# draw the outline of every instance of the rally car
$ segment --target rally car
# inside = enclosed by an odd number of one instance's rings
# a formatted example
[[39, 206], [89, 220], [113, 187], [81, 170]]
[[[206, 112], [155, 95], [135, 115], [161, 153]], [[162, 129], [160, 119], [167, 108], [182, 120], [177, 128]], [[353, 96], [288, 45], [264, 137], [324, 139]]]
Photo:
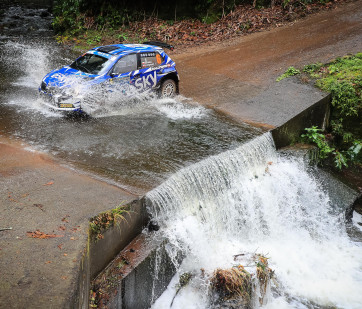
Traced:
[[90, 93], [94, 93], [95, 88], [97, 92], [109, 92], [120, 91], [124, 94], [132, 91], [141, 92], [148, 90], [154, 90], [162, 97], [171, 97], [178, 93], [179, 89], [179, 77], [176, 68], [175, 62], [164, 52], [163, 48], [174, 49], [171, 45], [158, 42], [146, 42], [142, 44], [119, 44], [96, 47], [85, 53], [71, 64], [60, 69], [55, 70], [47, 74], [43, 79], [39, 88], [40, 95], [50, 103], [52, 108], [60, 111], [73, 112], [82, 111], [82, 102], [87, 97], [94, 97]]

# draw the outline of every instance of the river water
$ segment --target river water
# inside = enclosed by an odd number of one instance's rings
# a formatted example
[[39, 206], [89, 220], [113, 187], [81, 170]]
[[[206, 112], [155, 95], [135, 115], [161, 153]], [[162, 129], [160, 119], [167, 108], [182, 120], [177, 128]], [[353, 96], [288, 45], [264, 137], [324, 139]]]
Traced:
[[161, 100], [151, 96], [131, 98], [118, 96], [100, 108], [95, 108], [96, 104], [92, 106], [92, 117], [85, 119], [67, 118], [45, 106], [38, 95], [38, 88], [43, 77], [52, 70], [70, 63], [79, 55], [63, 48], [56, 44], [49, 29], [51, 20], [45, 8], [37, 9], [17, 6], [9, 7], [3, 14], [1, 26], [2, 32], [0, 43], [1, 52], [0, 57], [0, 133], [15, 138], [20, 138], [36, 149], [48, 152], [77, 167], [91, 172], [135, 193], [142, 193], [154, 187], [183, 166], [196, 162], [205, 157], [236, 147], [261, 132], [246, 125], [235, 124], [225, 118], [207, 110], [191, 100], [181, 96], [174, 99]]

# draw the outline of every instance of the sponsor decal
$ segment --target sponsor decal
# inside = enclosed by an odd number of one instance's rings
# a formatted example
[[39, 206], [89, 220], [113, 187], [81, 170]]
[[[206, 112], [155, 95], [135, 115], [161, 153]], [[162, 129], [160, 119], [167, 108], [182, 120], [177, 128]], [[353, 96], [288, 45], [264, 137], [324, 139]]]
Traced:
[[156, 53], [154, 52], [149, 52], [145, 53], [143, 53], [142, 52], [141, 57], [155, 57], [156, 55]]
[[140, 90], [147, 88], [150, 88], [155, 86], [157, 82], [157, 75], [156, 71], [153, 71], [153, 73], [147, 75], [140, 78], [136, 79], [135, 83], [135, 87]]

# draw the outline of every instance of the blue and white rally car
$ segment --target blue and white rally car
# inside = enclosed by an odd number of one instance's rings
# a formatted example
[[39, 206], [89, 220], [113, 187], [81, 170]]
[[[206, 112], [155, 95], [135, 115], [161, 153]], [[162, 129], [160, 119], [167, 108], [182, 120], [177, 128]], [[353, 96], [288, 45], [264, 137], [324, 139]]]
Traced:
[[40, 95], [50, 102], [52, 108], [60, 111], [73, 112], [82, 111], [82, 102], [88, 94], [95, 90], [98, 91], [112, 92], [121, 90], [124, 93], [131, 89], [141, 92], [151, 89], [157, 91], [161, 97], [171, 97], [178, 93], [179, 89], [179, 78], [174, 61], [165, 53], [162, 47], [173, 49], [171, 45], [158, 42], [146, 42], [143, 44], [121, 44], [102, 46], [91, 49], [73, 62], [72, 64], [51, 72], [44, 77], [39, 88]]

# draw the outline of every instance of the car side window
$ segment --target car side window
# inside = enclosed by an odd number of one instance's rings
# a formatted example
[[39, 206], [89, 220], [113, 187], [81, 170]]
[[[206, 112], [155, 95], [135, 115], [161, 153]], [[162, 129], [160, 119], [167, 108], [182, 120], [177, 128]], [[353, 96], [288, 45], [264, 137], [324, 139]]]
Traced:
[[113, 74], [117, 75], [137, 70], [137, 55], [135, 54], [130, 54], [132, 55], [127, 55], [119, 59], [117, 63], [115, 65], [112, 72]]
[[140, 57], [141, 59], [141, 68], [157, 67], [158, 66], [163, 62], [163, 58], [162, 57], [159, 53], [155, 52], [150, 52], [146, 53], [141, 53]]

